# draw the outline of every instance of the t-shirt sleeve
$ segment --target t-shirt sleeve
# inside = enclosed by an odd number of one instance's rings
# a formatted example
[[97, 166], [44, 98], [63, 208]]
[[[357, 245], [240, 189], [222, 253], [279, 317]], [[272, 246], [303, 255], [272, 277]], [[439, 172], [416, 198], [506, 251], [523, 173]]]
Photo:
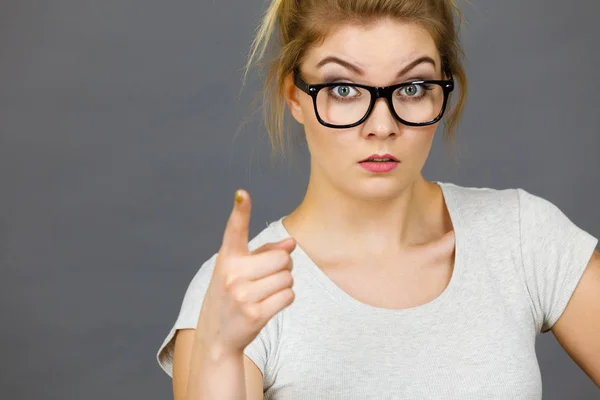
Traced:
[[596, 238], [572, 222], [557, 206], [546, 200], [522, 189], [518, 189], [519, 206], [520, 214], [520, 238], [522, 258], [527, 288], [530, 295], [539, 332], [548, 332], [563, 313], [587, 266], [598, 242]]
[[[173, 360], [175, 340], [175, 333], [181, 329], [195, 329], [197, 324], [204, 298], [213, 273], [216, 260], [216, 254], [203, 264], [192, 280], [188, 287], [183, 300], [178, 317], [160, 347], [157, 354], [157, 360], [160, 366], [168, 375], [172, 377], [173, 367]], [[264, 377], [269, 356], [276, 346], [275, 343], [278, 336], [279, 328], [279, 319], [273, 318], [261, 331], [255, 340], [246, 347], [244, 354], [252, 360], [261, 371]]]

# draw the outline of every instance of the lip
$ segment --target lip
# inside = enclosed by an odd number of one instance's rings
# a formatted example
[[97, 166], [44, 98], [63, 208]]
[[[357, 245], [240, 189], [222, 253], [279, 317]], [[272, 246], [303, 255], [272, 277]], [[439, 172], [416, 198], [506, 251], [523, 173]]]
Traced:
[[[380, 154], [374, 154], [370, 156], [359, 162], [359, 165], [365, 170], [375, 174], [383, 173], [387, 173], [392, 171], [397, 168], [400, 163], [398, 159], [390, 154], [378, 155]], [[380, 159], [390, 159], [391, 161], [384, 162], [378, 161], [368, 161], [375, 158]]]
[[359, 163], [365, 162], [369, 161], [368, 160], [377, 158], [378, 159], [389, 159], [395, 162], [399, 162], [399, 160], [397, 158], [390, 154], [378, 155], [380, 154], [374, 154], [370, 156], [358, 162], [361, 162]]

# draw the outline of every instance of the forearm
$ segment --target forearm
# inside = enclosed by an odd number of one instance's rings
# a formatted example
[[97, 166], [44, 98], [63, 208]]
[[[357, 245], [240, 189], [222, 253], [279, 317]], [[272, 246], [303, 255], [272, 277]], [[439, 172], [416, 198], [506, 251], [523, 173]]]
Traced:
[[243, 352], [230, 352], [217, 345], [210, 345], [206, 343], [197, 335], [193, 348], [188, 381], [187, 396], [187, 400], [246, 400], [245, 374], [243, 361], [244, 357]]

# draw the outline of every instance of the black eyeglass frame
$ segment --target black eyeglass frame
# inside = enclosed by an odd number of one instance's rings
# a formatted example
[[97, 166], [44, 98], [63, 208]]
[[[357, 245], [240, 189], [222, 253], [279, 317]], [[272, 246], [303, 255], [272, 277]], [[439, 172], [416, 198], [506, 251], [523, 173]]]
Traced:
[[[445, 112], [449, 96], [454, 89], [454, 80], [450, 74], [450, 79], [446, 80], [415, 80], [389, 86], [381, 87], [377, 87], [347, 82], [341, 82], [317, 84], [309, 84], [304, 81], [297, 67], [294, 70], [294, 85], [307, 94], [312, 97], [315, 113], [318, 120], [322, 125], [330, 128], [341, 129], [345, 129], [355, 127], [365, 122], [372, 112], [376, 101], [380, 98], [386, 98], [390, 111], [395, 118], [404, 125], [416, 127], [428, 126], [436, 123], [441, 120]], [[357, 122], [352, 124], [342, 125], [329, 124], [320, 117], [317, 106], [317, 97], [319, 92], [324, 88], [341, 86], [345, 85], [364, 89], [370, 92], [371, 96], [369, 107], [364, 117]], [[392, 96], [395, 91], [400, 88], [413, 85], [425, 85], [427, 84], [433, 84], [441, 86], [444, 94], [444, 101], [440, 112], [437, 117], [430, 121], [421, 123], [410, 122], [403, 119], [397, 114], [394, 108]]]

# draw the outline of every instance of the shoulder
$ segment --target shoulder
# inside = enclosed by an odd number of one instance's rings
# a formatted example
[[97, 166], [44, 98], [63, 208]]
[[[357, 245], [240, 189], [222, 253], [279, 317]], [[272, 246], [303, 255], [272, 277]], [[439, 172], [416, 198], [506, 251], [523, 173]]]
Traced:
[[444, 194], [448, 194], [455, 198], [460, 204], [488, 205], [491, 201], [494, 205], [499, 202], [505, 204], [516, 201], [518, 191], [523, 190], [516, 188], [499, 188], [472, 186], [465, 186], [449, 182], [437, 182], [443, 190]]
[[519, 220], [519, 192], [523, 189], [511, 188], [500, 188], [482, 187], [464, 186], [452, 183], [446, 183], [438, 182], [443, 192], [449, 212], [455, 216], [462, 223], [468, 226], [473, 227], [480, 225], [489, 226], [498, 226], [498, 224], [509, 225], [515, 225]]
[[496, 239], [500, 238], [504, 241], [516, 240], [521, 247], [524, 257], [529, 253], [550, 255], [554, 252], [563, 254], [584, 245], [584, 254], [594, 245], [595, 239], [586, 231], [577, 225], [574, 216], [568, 217], [569, 211], [565, 211], [552, 201], [544, 197], [522, 188], [497, 189], [484, 187], [467, 187], [449, 183], [443, 183], [442, 188], [449, 199], [448, 203], [451, 213], [453, 206], [460, 219], [470, 230], [474, 230], [479, 234]]
[[477, 215], [481, 217], [510, 217], [520, 219], [524, 217], [526, 218], [533, 213], [551, 214], [560, 213], [559, 208], [549, 200], [533, 193], [528, 190], [519, 187], [507, 188], [476, 187], [470, 186], [463, 186], [452, 183], [440, 183], [445, 195], [452, 197], [456, 207], [459, 208], [462, 214], [471, 215]]
[[467, 229], [495, 240], [500, 238], [504, 241], [511, 239], [528, 242], [528, 238], [536, 238], [545, 237], [558, 230], [564, 232], [577, 230], [576, 224], [552, 201], [523, 188], [508, 188], [472, 187], [462, 186], [451, 183], [440, 184], [444, 192], [449, 210]]

